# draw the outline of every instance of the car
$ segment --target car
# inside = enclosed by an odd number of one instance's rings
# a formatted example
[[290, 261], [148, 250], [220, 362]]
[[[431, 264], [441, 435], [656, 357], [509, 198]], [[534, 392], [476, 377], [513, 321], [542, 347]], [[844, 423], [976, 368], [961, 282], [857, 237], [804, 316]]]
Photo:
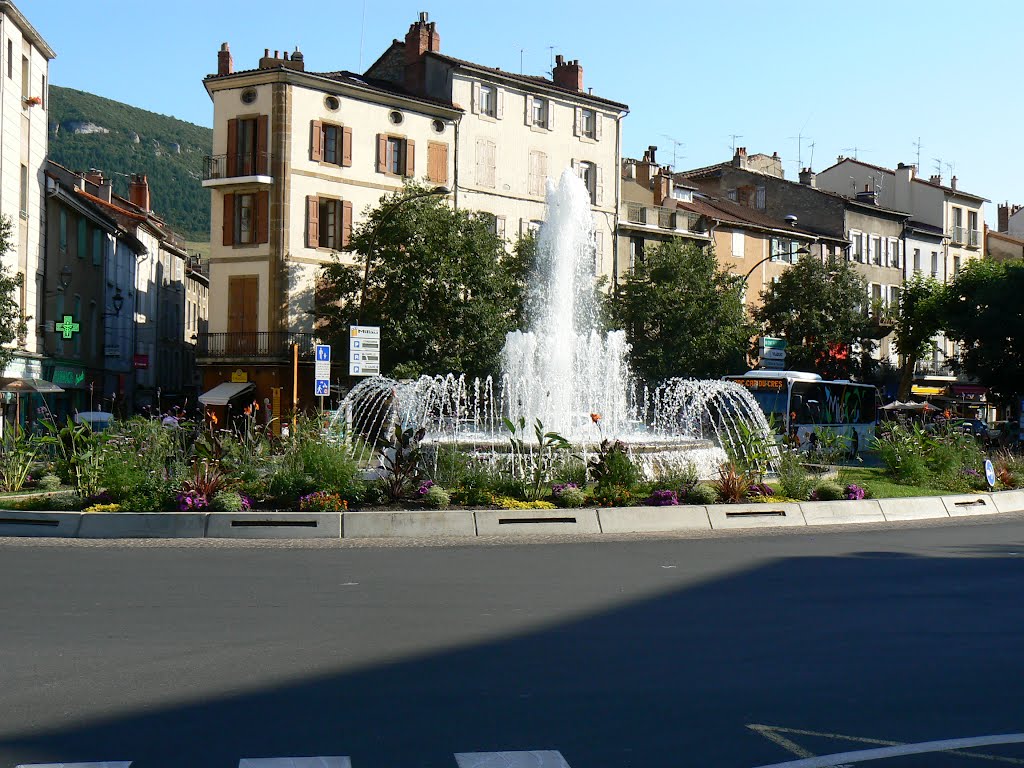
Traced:
[[985, 438], [988, 445], [998, 447], [1006, 447], [1018, 443], [1020, 439], [1020, 424], [1018, 420], [996, 421], [987, 431]]
[[926, 432], [933, 432], [960, 431], [978, 438], [986, 439], [989, 430], [988, 426], [983, 421], [976, 419], [952, 418], [947, 420], [941, 420], [933, 422], [926, 427]]

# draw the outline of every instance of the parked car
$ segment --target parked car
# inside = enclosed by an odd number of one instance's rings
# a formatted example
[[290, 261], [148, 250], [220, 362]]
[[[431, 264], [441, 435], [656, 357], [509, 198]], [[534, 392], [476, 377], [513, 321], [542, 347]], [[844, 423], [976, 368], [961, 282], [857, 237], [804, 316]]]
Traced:
[[988, 430], [986, 434], [986, 443], [992, 446], [1001, 447], [1006, 447], [1018, 443], [1020, 439], [1020, 426], [1019, 421], [1014, 420], [995, 422]]
[[952, 418], [953, 419], [932, 422], [925, 428], [927, 432], [941, 432], [949, 430], [953, 430], [960, 431], [981, 439], [987, 439], [988, 427], [986, 423], [978, 419], [974, 419]]

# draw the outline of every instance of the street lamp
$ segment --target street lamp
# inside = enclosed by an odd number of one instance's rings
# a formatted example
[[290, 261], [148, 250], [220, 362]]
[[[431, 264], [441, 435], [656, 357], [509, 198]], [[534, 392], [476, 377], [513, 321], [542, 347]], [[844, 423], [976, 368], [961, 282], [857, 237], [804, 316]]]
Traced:
[[356, 325], [361, 325], [364, 311], [372, 258], [376, 249], [376, 241], [380, 226], [401, 206], [413, 200], [431, 196], [446, 196], [452, 193], [447, 186], [439, 186], [428, 190], [422, 190], [410, 195], [401, 197], [382, 210], [371, 233], [370, 244], [365, 255], [365, 265], [360, 298], [359, 308]]
[[124, 297], [119, 286], [115, 288], [115, 292], [111, 300], [113, 312], [104, 312], [102, 316], [107, 317], [113, 316], [115, 317], [119, 316], [120, 312], [123, 307], [124, 301]]
[[[744, 276], [742, 280], [742, 284], [745, 285], [755, 270], [763, 264], [777, 258], [777, 254], [773, 254], [758, 261]], [[802, 245], [796, 250], [790, 253], [794, 256], [810, 254], [810, 250], [806, 245]]]

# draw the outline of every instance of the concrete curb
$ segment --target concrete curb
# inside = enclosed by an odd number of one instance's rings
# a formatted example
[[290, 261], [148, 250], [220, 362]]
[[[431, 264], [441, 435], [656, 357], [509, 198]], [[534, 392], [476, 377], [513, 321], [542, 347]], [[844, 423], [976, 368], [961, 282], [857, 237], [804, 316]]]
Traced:
[[0, 536], [83, 538], [222, 538], [247, 539], [472, 537], [476, 536], [626, 533], [650, 533], [689, 530], [728, 530], [901, 521], [1024, 512], [1024, 490], [934, 497], [917, 497], [855, 501], [656, 507], [640, 507], [526, 510], [437, 510], [359, 511], [338, 513], [265, 512], [229, 513], [104, 513], [0, 511]]

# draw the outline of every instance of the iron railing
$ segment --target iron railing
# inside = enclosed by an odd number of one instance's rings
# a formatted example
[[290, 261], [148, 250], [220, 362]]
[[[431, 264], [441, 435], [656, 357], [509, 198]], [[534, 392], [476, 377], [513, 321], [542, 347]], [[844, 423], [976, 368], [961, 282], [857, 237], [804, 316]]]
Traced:
[[976, 229], [968, 230], [968, 245], [975, 248], [980, 247], [980, 231]]
[[964, 238], [965, 228], [961, 226], [952, 226], [950, 229], [950, 238], [953, 243], [964, 243]]
[[948, 364], [948, 363], [932, 361], [918, 361], [914, 368], [915, 375], [950, 377], [956, 376]]
[[205, 156], [203, 180], [209, 180], [262, 175], [269, 175], [270, 155], [264, 152], [253, 153], [227, 154]]
[[629, 224], [674, 232], [698, 232], [696, 226], [699, 219], [698, 215], [690, 212], [661, 206], [646, 206], [642, 204], [633, 202], [623, 202], [621, 214], [625, 220]]
[[298, 345], [300, 360], [313, 360], [315, 341], [313, 334], [288, 332], [228, 332], [226, 333], [203, 333], [198, 336], [197, 357], [213, 358], [289, 359], [292, 354], [293, 345]]

